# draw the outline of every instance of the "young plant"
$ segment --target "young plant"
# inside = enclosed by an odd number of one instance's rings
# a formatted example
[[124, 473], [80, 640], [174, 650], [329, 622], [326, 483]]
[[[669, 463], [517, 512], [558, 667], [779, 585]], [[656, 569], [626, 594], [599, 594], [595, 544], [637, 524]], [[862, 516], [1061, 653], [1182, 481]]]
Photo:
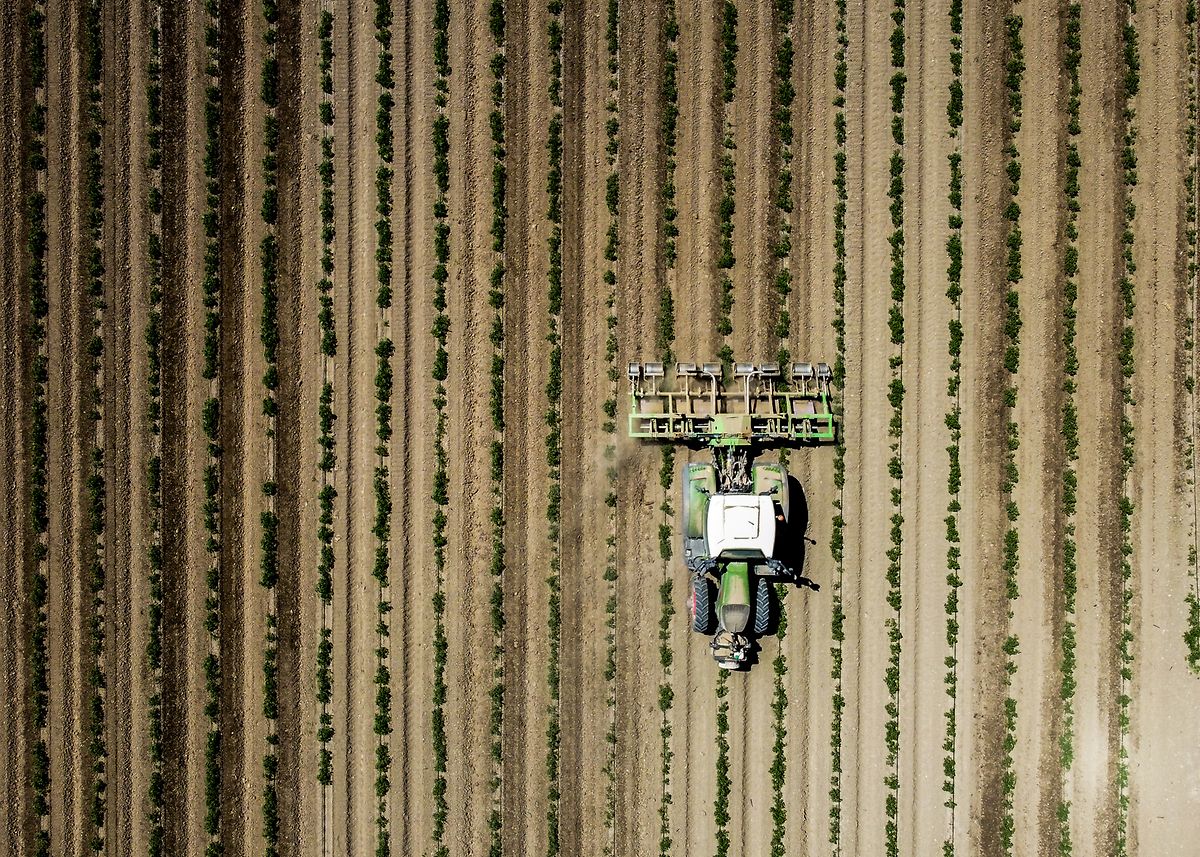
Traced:
[[[846, 217], [848, 196], [847, 179], [847, 129], [846, 96], [848, 60], [847, 0], [835, 0], [837, 41], [832, 65], [836, 92], [833, 99], [835, 136], [834, 177], [832, 181], [836, 195], [834, 214], [834, 311], [835, 361], [833, 369], [834, 407], [839, 416], [845, 377], [846, 343], [845, 291], [846, 287]], [[832, 588], [831, 609], [831, 681], [833, 688], [831, 707], [831, 752], [829, 842], [836, 853], [841, 847], [842, 775], [842, 728], [845, 705], [843, 670], [845, 637], [844, 630], [843, 584], [845, 575], [844, 549], [845, 467], [846, 446], [840, 433], [834, 447], [834, 511], [830, 544], [831, 555], [836, 569]]]

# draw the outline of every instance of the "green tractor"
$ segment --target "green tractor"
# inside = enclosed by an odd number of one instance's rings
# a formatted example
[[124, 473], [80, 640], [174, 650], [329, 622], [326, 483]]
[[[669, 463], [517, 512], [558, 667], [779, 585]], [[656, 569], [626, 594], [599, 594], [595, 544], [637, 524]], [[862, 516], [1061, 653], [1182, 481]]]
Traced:
[[783, 561], [791, 514], [788, 473], [780, 463], [754, 463], [754, 453], [771, 445], [811, 445], [833, 442], [837, 432], [830, 403], [831, 371], [827, 364], [792, 363], [790, 389], [779, 389], [779, 364], [734, 363], [732, 376], [741, 383], [741, 390], [723, 390], [721, 363], [677, 363], [676, 372], [680, 390], [665, 390], [663, 363], [629, 363], [628, 372], [631, 388], [629, 436], [711, 448], [713, 461], [685, 463], [682, 468], [682, 555], [690, 575], [688, 606], [694, 631], [712, 636], [711, 649], [720, 668], [738, 670], [746, 663], [752, 639], [771, 631], [771, 581], [797, 579], [800, 573]]

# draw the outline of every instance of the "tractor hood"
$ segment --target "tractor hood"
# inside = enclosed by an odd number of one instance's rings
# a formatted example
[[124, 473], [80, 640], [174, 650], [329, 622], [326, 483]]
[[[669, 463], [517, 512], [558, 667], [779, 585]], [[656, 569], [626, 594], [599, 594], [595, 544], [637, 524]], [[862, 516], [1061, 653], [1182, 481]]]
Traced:
[[707, 520], [707, 538], [710, 556], [714, 558], [738, 559], [772, 558], [776, 537], [776, 519], [774, 502], [770, 496], [730, 494], [718, 494], [711, 497], [708, 505]]

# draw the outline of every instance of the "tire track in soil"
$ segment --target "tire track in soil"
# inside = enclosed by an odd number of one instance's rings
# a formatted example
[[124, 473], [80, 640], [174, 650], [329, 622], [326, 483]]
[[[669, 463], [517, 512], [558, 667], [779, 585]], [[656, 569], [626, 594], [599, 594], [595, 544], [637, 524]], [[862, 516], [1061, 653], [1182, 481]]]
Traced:
[[[891, 3], [878, 0], [850, 13], [849, 67], [862, 69], [861, 88], [852, 77], [848, 90], [864, 92], [863, 103], [848, 111], [848, 174], [850, 200], [861, 199], [861, 217], [848, 213], [847, 257], [852, 260], [846, 287], [847, 354], [846, 359], [845, 420], [847, 475], [845, 494], [846, 544], [845, 567], [849, 573], [844, 582], [845, 632], [842, 809], [842, 849], [847, 854], [884, 854], [885, 793], [884, 782], [886, 705], [889, 700], [884, 681], [889, 649], [884, 620], [892, 614], [887, 602], [886, 577], [891, 478], [888, 474], [890, 408], [886, 394], [891, 375], [887, 357], [892, 351], [888, 331], [890, 257], [887, 242], [871, 237], [889, 235], [887, 161], [892, 148], [889, 101], [889, 46]], [[853, 235], [855, 223], [863, 232]]]
[[941, 744], [945, 741], [945, 574], [946, 550], [944, 517], [948, 502], [946, 449], [952, 441], [945, 420], [947, 400], [945, 380], [951, 376], [948, 332], [953, 307], [946, 295], [946, 247], [950, 206], [945, 192], [950, 180], [946, 94], [953, 74], [947, 58], [950, 44], [949, 2], [912, 2], [907, 7], [906, 168], [906, 337], [904, 379], [909, 426], [902, 451], [905, 484], [901, 627], [904, 633], [901, 666], [900, 727], [900, 799], [898, 815], [900, 852], [919, 855], [945, 823]]
[[203, 826], [204, 758], [208, 721], [203, 712], [205, 693], [201, 665], [209, 649], [209, 636], [204, 627], [206, 588], [195, 583], [192, 565], [208, 565], [202, 511], [204, 500], [203, 473], [208, 451], [198, 426], [209, 383], [201, 377], [204, 330], [195, 320], [204, 318], [202, 287], [203, 235], [198, 212], [204, 180], [201, 165], [205, 136], [203, 121], [205, 49], [203, 10], [165, 4], [163, 22], [163, 342], [177, 345], [163, 350], [163, 614], [174, 618], [163, 623], [163, 756], [179, 753], [184, 763], [164, 766], [164, 853], [201, 855], [208, 838]]
[[[657, 449], [628, 439], [624, 425], [628, 414], [627, 394], [618, 393], [617, 476], [617, 562], [620, 585], [617, 592], [616, 755], [616, 814], [614, 825], [616, 854], [653, 854], [659, 843], [659, 808], [661, 799], [660, 716], [656, 703], [659, 681], [656, 624], [658, 593], [656, 570], [661, 564], [652, 536], [659, 522], [663, 492], [653, 474], [661, 457]], [[661, 47], [663, 38], [660, 8], [654, 7], [623, 16], [620, 37], [620, 89], [622, 198], [617, 302], [619, 362], [651, 359], [655, 352], [655, 325], [661, 256], [660, 222], [663, 167], [661, 156]], [[685, 821], [676, 824], [673, 813], [672, 837], [683, 843]], [[678, 786], [674, 808], [680, 815], [688, 809]], [[686, 735], [676, 726], [676, 747]], [[676, 710], [682, 699], [677, 693]]]
[[1117, 651], [1120, 621], [1121, 539], [1117, 503], [1121, 495], [1120, 428], [1122, 409], [1119, 368], [1116, 356], [1121, 330], [1121, 298], [1117, 282], [1120, 259], [1122, 175], [1118, 163], [1121, 132], [1117, 77], [1111, 71], [1121, 65], [1120, 26], [1116, 5], [1110, 2], [1084, 4], [1082, 15], [1081, 187], [1088, 190], [1081, 197], [1079, 303], [1079, 498], [1092, 498], [1079, 504], [1077, 519], [1079, 550], [1078, 625], [1075, 762], [1071, 784], [1072, 840], [1078, 852], [1110, 853], [1115, 842], [1117, 722], [1114, 707], [1120, 690]]
[[[763, 0], [739, 4], [738, 33], [738, 79], [734, 104], [735, 178], [734, 255], [737, 262], [733, 271], [734, 293], [732, 346], [735, 358], [756, 363], [775, 359], [778, 340], [775, 329], [778, 301], [772, 277], [775, 269], [774, 191], [778, 180], [778, 158], [773, 111], [775, 87], [775, 40], [772, 3]], [[774, 674], [771, 663], [779, 647], [778, 637], [770, 636], [755, 641], [755, 662], [749, 671], [730, 675], [731, 764], [734, 782], [730, 807], [732, 840], [747, 854], [769, 854], [771, 835], [770, 796], [774, 738], [772, 704]], [[686, 592], [686, 575], [681, 575], [677, 559], [667, 573], [685, 586], [675, 592]], [[686, 622], [684, 611], [679, 610], [678, 617]]]
[[[802, 574], [820, 586], [819, 590], [792, 588], [787, 597], [789, 631], [781, 647], [789, 663], [784, 685], [788, 697], [785, 796], [788, 813], [784, 841], [799, 854], [811, 857], [828, 854], [831, 717], [831, 610], [836, 571], [830, 549], [835, 493], [833, 481], [834, 451], [829, 447], [789, 452], [789, 471], [800, 482], [806, 504], [807, 532], [794, 534], [803, 552]], [[793, 107], [793, 209], [791, 216], [793, 282], [789, 302], [791, 327], [790, 350], [795, 361], [835, 363], [833, 270], [836, 260], [833, 247], [833, 212], [837, 202], [832, 183], [835, 150], [833, 65], [836, 46], [835, 6], [832, 0], [823, 0], [800, 15], [799, 3], [795, 20], [793, 82], [797, 94]]]
[[604, 814], [608, 779], [603, 770], [608, 758], [605, 662], [607, 657], [604, 570], [609, 524], [603, 501], [609, 490], [604, 449], [608, 442], [603, 407], [610, 388], [606, 355], [608, 288], [602, 280], [609, 214], [605, 203], [606, 163], [605, 103], [609, 96], [606, 46], [607, 2], [596, 0], [564, 10], [564, 152], [562, 364], [564, 383], [562, 444], [562, 675], [561, 838], [563, 854], [600, 856], [609, 843]]
[[1181, 641], [1186, 625], [1188, 523], [1179, 496], [1177, 450], [1186, 449], [1186, 433], [1176, 415], [1182, 413], [1186, 394], [1175, 368], [1182, 364], [1181, 320], [1186, 314], [1187, 241], [1183, 177], [1187, 166], [1179, 162], [1186, 132], [1185, 82], [1187, 73], [1185, 42], [1189, 35], [1178, 8], [1141, 8], [1138, 17], [1143, 64], [1137, 109], [1139, 130], [1137, 207], [1135, 257], [1138, 262], [1135, 325], [1135, 464], [1131, 475], [1135, 508], [1132, 534], [1137, 587], [1132, 605], [1136, 639], [1130, 753], [1130, 853], [1149, 855], [1170, 853], [1200, 839], [1200, 822], [1189, 786], [1200, 763], [1194, 716], [1190, 722], [1186, 715], [1200, 710], [1200, 684], [1183, 663]]
[[404, 179], [395, 203], [403, 218], [401, 307], [394, 315], [404, 327], [395, 358], [399, 402], [394, 409], [395, 432], [403, 441], [399, 450], [393, 443], [393, 477], [400, 481], [393, 494], [398, 514], [394, 516], [393, 543], [396, 554], [417, 565], [417, 573], [392, 574], [393, 590], [398, 594], [400, 623], [393, 623], [393, 638], [398, 637], [404, 657], [393, 659], [393, 698], [400, 701], [393, 751], [396, 769], [391, 780], [403, 784], [403, 799], [393, 799], [391, 829], [403, 855], [426, 854], [432, 849], [432, 811], [433, 755], [424, 749], [432, 729], [431, 710], [435, 574], [429, 549], [434, 508], [428, 474], [432, 472], [434, 424], [430, 410], [420, 404], [428, 399], [432, 366], [431, 351], [424, 344], [432, 323], [428, 298], [435, 258], [430, 243], [432, 232], [429, 201], [436, 196], [431, 155], [422, 130], [431, 127], [430, 104], [426, 96], [432, 89], [433, 64], [428, 11], [405, 6], [398, 78], [402, 82], [403, 121], [398, 124], [398, 172]]
[[1065, 103], [1067, 80], [1060, 59], [1062, 36], [1058, 3], [1048, 0], [1028, 0], [1021, 5], [1026, 68], [1023, 85], [1022, 131], [1015, 138], [1022, 169], [1020, 194], [1023, 278], [1018, 287], [1021, 316], [1021, 361], [1014, 383], [1020, 392], [1014, 418], [1021, 435], [1015, 461], [1020, 478], [1013, 497], [1021, 512], [1016, 524], [1022, 557], [1017, 573], [1020, 596], [1013, 606], [1012, 633], [1021, 640], [1012, 692], [1018, 711], [1014, 765], [1017, 787], [1014, 794], [1015, 846], [1018, 853], [1041, 854], [1057, 851], [1059, 836], [1057, 812], [1061, 796], [1059, 749], [1062, 718], [1060, 666], [1063, 611], [1061, 550], [1062, 514], [1062, 478], [1065, 456], [1061, 427], [1063, 402], [1061, 370], [1065, 359], [1062, 324], [1063, 278], [1059, 248], [1064, 240], [1063, 188], [1066, 141]]
[[[32, 836], [30, 821], [32, 791], [27, 783], [31, 738], [29, 694], [30, 604], [31, 557], [28, 538], [32, 532], [29, 485], [32, 466], [26, 463], [25, 454], [31, 430], [32, 383], [25, 367], [31, 363], [32, 345], [28, 333], [30, 283], [29, 279], [28, 217], [15, 219], [0, 240], [0, 326], [17, 334], [6, 336], [0, 356], [0, 371], [7, 380], [0, 405], [0, 461], [5, 462], [1, 496], [0, 527], [7, 535], [0, 547], [0, 568], [6, 569], [0, 589], [0, 696], [9, 701], [0, 715], [0, 731], [11, 737], [5, 743], [0, 783], [0, 830], [16, 852], [29, 853]], [[6, 212], [23, 212], [27, 194], [35, 187], [36, 177], [28, 166], [28, 147], [33, 137], [28, 120], [33, 91], [25, 45], [25, 3], [0, 7], [0, 54], [10, 59], [0, 73], [0, 105], [12, 123], [0, 139], [0, 186]]]
[[257, 809], [255, 784], [262, 780], [261, 656], [256, 660], [265, 613], [255, 562], [261, 530], [258, 516], [250, 513], [259, 495], [266, 444], [255, 444], [252, 433], [261, 404], [254, 391], [264, 370], [255, 335], [259, 315], [255, 310], [260, 281], [257, 264], [259, 234], [256, 201], [261, 200], [261, 121], [257, 101], [257, 77], [261, 68], [261, 28], [259, 18], [239, 0], [222, 0], [220, 10], [221, 165], [220, 235], [221, 277], [220, 314], [221, 339], [218, 365], [221, 519], [220, 639], [221, 837], [226, 857], [240, 857], [253, 851], [260, 826], [251, 820]]
[[[718, 331], [720, 288], [716, 267], [718, 244], [717, 213], [723, 116], [722, 107], [718, 9], [694, 0], [679, 1], [679, 130], [676, 180], [679, 215], [677, 276], [672, 288], [676, 314], [676, 354], [681, 360], [703, 362], [715, 359], [722, 341]], [[710, 853], [716, 848], [716, 827], [713, 813], [716, 793], [716, 686], [718, 674], [706, 637], [693, 633], [678, 600], [687, 585], [676, 543], [672, 545], [675, 554], [664, 572], [675, 584], [677, 611], [671, 626], [671, 647], [675, 655], [673, 679], [675, 702], [672, 711], [676, 765], [672, 777], [673, 802], [679, 812], [672, 822], [672, 837], [688, 853]], [[677, 469], [684, 461], [712, 459], [707, 451], [691, 454], [680, 448], [675, 459]], [[671, 499], [673, 508], [678, 501], [678, 474]], [[660, 515], [648, 527], [649, 533], [655, 530]], [[647, 475], [658, 467], [647, 467]]]
[[[491, 511], [489, 442], [493, 434], [484, 409], [492, 352], [484, 345], [491, 318], [486, 286], [491, 268], [490, 210], [485, 193], [490, 184], [488, 115], [490, 111], [487, 64], [491, 55], [491, 40], [477, 6], [452, 10], [450, 26], [451, 64], [449, 115], [450, 160], [451, 276], [447, 284], [448, 314], [450, 318], [447, 433], [449, 495], [445, 587], [448, 638], [446, 720], [446, 736], [456, 736], [449, 749], [447, 764], [447, 798], [450, 810], [445, 839], [452, 853], [479, 854], [489, 840], [488, 819], [492, 805], [488, 691], [491, 686], [491, 651], [495, 643], [490, 617], [490, 529], [484, 525]], [[519, 701], [515, 675], [506, 664], [506, 715]], [[514, 752], [509, 730], [520, 727], [520, 716], [512, 723], [505, 716], [505, 763]], [[510, 609], [510, 587], [504, 587], [509, 627], [522, 622], [520, 609]], [[502, 819], [507, 837], [514, 822], [507, 805]], [[512, 7], [506, 15], [508, 30], [515, 31]], [[517, 566], [510, 547], [508, 569]]]
[[1007, 632], [1007, 602], [1000, 550], [1007, 517], [997, 490], [1003, 478], [1006, 431], [1001, 406], [1003, 389], [1007, 384], [1002, 362], [1002, 333], [998, 320], [1002, 318], [1004, 250], [999, 214], [1007, 188], [1002, 151], [1007, 120], [1007, 96], [1004, 90], [1004, 8], [981, 8], [980, 13], [964, 9], [963, 244], [963, 282], [977, 285], [963, 290], [962, 321], [967, 334], [963, 346], [962, 389], [963, 414], [961, 463], [967, 485], [978, 486], [963, 493], [961, 520], [963, 586], [960, 592], [959, 688], [957, 721], [960, 727], [955, 800], [965, 811], [956, 813], [955, 849], [960, 853], [999, 854], [1004, 698], [994, 690], [1003, 685], [1004, 656], [1001, 648]]
[[345, 153], [336, 163], [344, 168], [346, 207], [334, 209], [346, 218], [336, 223], [340, 240], [334, 269], [344, 271], [348, 285], [339, 318], [347, 346], [347, 358], [334, 383], [346, 396], [338, 405], [345, 416], [339, 447], [345, 451], [345, 482], [338, 490], [345, 499], [346, 530], [345, 555], [336, 557], [346, 571], [345, 583], [334, 590], [334, 613], [345, 617], [344, 631], [335, 631], [333, 674], [345, 676], [345, 681], [334, 686], [334, 759], [334, 812], [335, 826], [331, 837], [333, 853], [369, 854], [374, 851], [373, 688], [377, 613], [371, 569], [374, 546], [370, 523], [374, 502], [373, 469], [375, 440], [374, 347], [375, 268], [373, 262], [376, 240], [373, 226], [375, 203], [373, 184], [378, 159], [374, 139], [374, 114], [378, 89], [374, 79], [375, 40], [372, 10], [365, 1], [346, 7], [344, 27], [335, 25], [335, 92], [344, 87], [346, 105], [336, 126], [342, 136], [335, 140], [335, 151]]
[[549, 701], [546, 668], [549, 650], [547, 578], [550, 574], [546, 511], [550, 483], [546, 465], [545, 420], [548, 404], [545, 388], [551, 359], [548, 334], [548, 238], [550, 231], [547, 188], [550, 61], [547, 28], [550, 19], [545, 3], [508, 4], [508, 98], [507, 107], [510, 206], [505, 324], [505, 470], [506, 538], [504, 662], [505, 686], [503, 804], [505, 853], [522, 854], [541, 847], [547, 841], [546, 804], [548, 782], [545, 751]]
[[47, 156], [50, 160], [47, 189], [49, 314], [47, 330], [49, 349], [48, 421], [49, 425], [48, 498], [50, 513], [48, 581], [50, 709], [49, 715], [51, 843], [66, 852], [81, 852], [85, 844], [78, 820], [83, 818], [83, 781], [85, 750], [82, 737], [83, 688], [82, 655], [83, 565], [81, 528], [84, 508], [83, 463], [87, 460], [80, 428], [84, 376], [80, 352], [86, 308], [78, 253], [73, 252], [82, 230], [83, 199], [76, 178], [82, 172], [80, 62], [76, 48], [82, 12], [76, 0], [48, 4]]
[[145, 430], [145, 375], [130, 355], [133, 343], [144, 344], [143, 330], [134, 333], [133, 301], [145, 294], [146, 160], [144, 149], [145, 93], [134, 102], [134, 78], [141, 80], [146, 60], [131, 66], [137, 47], [148, 32], [148, 25], [133, 29], [134, 9], [129, 0], [118, 0], [105, 10], [103, 104], [106, 125], [102, 144], [105, 222], [102, 233], [106, 271], [102, 369], [104, 394], [103, 423], [106, 498], [104, 540], [106, 575], [104, 630], [107, 801], [105, 827], [106, 847], [130, 853], [133, 845], [132, 813], [145, 807], [146, 778], [134, 772], [145, 773], [148, 762], [145, 719], [144, 691], [146, 638], [145, 599], [133, 602], [130, 586], [146, 579], [145, 551], [132, 549], [145, 543], [147, 533], [144, 478], [148, 436]]

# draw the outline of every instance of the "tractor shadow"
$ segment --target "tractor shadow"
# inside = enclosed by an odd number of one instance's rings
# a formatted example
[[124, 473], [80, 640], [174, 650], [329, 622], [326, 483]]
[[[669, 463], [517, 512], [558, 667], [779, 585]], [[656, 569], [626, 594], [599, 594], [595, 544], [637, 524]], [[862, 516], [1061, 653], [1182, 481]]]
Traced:
[[[802, 575], [807, 550], [816, 544], [807, 535], [809, 520], [809, 507], [804, 489], [798, 480], [789, 474], [788, 479], [788, 492], [790, 504], [786, 526], [780, 531], [776, 547], [778, 557], [791, 569], [796, 571], [795, 588], [805, 588], [816, 593], [821, 592], [821, 584]], [[765, 636], [774, 636], [778, 631], [780, 604], [773, 586], [770, 595], [771, 600], [770, 621]], [[747, 659], [747, 668], [758, 663], [761, 647], [758, 637], [752, 637]]]

